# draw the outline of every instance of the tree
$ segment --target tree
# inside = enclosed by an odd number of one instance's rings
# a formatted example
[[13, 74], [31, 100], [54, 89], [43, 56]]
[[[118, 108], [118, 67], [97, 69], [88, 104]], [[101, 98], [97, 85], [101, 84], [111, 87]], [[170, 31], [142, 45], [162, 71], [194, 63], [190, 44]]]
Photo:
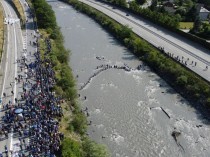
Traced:
[[175, 2], [174, 3], [179, 6], [182, 6], [184, 2], [184, 0], [175, 0]]
[[151, 10], [155, 10], [156, 6], [157, 8], [158, 0], [152, 0], [152, 2], [150, 8]]
[[124, 7], [128, 6], [127, 5], [127, 4], [126, 0], [113, 0], [112, 2], [117, 5]]
[[127, 26], [122, 26], [120, 32], [121, 30], [120, 37], [121, 39], [128, 38], [130, 37], [132, 32], [131, 28], [130, 28], [126, 25]]
[[137, 3], [141, 5], [142, 5], [148, 0], [135, 0], [136, 2]]
[[207, 106], [210, 107], [210, 98], [207, 98], [206, 103]]
[[33, 0], [33, 5], [35, 9], [36, 15], [38, 22], [39, 27], [45, 29], [49, 29], [54, 30], [56, 27], [56, 20], [55, 15], [52, 9], [51, 10], [51, 6], [47, 4], [48, 3], [44, 0]]
[[70, 125], [72, 125], [74, 129], [77, 133], [84, 134], [86, 130], [87, 122], [84, 115], [81, 113], [77, 113], [79, 114], [76, 114], [73, 120]]
[[181, 16], [185, 16], [187, 12], [186, 8], [184, 7], [180, 7], [176, 10], [175, 14], [180, 14]]
[[197, 10], [196, 5], [193, 5], [191, 8], [191, 10], [190, 8], [186, 15], [186, 20], [190, 22], [194, 22], [196, 20], [197, 14]]
[[129, 8], [132, 10], [136, 10], [136, 12], [139, 8], [139, 7], [135, 1], [131, 1], [129, 4]]
[[87, 138], [83, 144], [83, 149], [85, 152], [85, 157], [108, 157], [111, 155], [109, 155], [107, 150], [105, 146], [97, 144], [95, 142], [88, 139]]
[[193, 2], [190, 0], [186, 0], [185, 2], [187, 6], [187, 8], [191, 8], [193, 6]]
[[209, 21], [210, 19], [210, 15], [209, 13], [207, 17], [208, 19]]
[[62, 150], [62, 157], [82, 157], [82, 153], [81, 148], [82, 148], [80, 144], [76, 141], [73, 140], [69, 138], [65, 138], [62, 142], [61, 148]]
[[199, 33], [201, 28], [201, 23], [202, 25], [200, 18], [199, 17], [195, 20], [194, 25], [192, 31], [195, 33]]
[[180, 86], [184, 86], [187, 85], [188, 78], [184, 75], [182, 75], [177, 78], [177, 82]]

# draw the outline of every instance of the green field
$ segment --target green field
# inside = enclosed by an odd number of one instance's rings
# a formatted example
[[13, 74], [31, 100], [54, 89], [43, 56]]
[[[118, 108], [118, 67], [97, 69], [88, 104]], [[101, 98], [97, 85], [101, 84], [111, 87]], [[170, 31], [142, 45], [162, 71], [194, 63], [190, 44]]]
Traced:
[[195, 23], [191, 22], [180, 22], [179, 25], [179, 29], [189, 29], [193, 28], [193, 24]]

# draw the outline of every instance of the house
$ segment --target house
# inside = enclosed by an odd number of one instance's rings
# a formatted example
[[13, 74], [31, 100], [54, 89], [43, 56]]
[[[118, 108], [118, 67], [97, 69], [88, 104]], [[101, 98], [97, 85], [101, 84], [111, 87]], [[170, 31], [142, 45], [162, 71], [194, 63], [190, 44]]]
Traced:
[[199, 13], [199, 17], [201, 21], [203, 21], [208, 20], [208, 16], [210, 12], [210, 11], [203, 7], [201, 7]]
[[173, 14], [176, 10], [174, 5], [173, 2], [168, 1], [164, 3], [163, 4], [164, 10], [168, 12], [168, 13], [172, 13]]

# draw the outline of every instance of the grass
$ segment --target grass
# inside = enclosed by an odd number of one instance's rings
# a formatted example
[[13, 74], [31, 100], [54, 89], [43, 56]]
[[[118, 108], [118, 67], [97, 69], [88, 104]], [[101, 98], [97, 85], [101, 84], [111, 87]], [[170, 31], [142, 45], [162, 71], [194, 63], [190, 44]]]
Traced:
[[25, 19], [26, 19], [24, 12], [24, 10], [19, 0], [13, 0], [13, 2], [18, 11], [20, 15], [20, 17], [23, 22], [24, 23], [25, 23]]
[[71, 112], [70, 105], [69, 106], [68, 102], [64, 102], [63, 104], [62, 102], [63, 116], [61, 119], [60, 124], [60, 129], [59, 127], [60, 132], [64, 133], [65, 137], [73, 139], [77, 141], [80, 141], [80, 136], [77, 134], [72, 130], [70, 130], [72, 129], [68, 127], [71, 125], [69, 125], [72, 120], [73, 113]]
[[4, 23], [3, 8], [1, 4], [0, 6], [0, 58], [1, 58], [3, 50], [4, 38]]
[[179, 29], [189, 29], [193, 28], [194, 23], [192, 22], [180, 22], [179, 25]]

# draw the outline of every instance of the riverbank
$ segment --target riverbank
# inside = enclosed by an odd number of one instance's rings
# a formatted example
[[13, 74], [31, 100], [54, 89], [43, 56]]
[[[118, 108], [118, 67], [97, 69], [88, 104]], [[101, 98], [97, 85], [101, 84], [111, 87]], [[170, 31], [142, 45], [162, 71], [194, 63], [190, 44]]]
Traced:
[[[56, 23], [55, 16], [51, 8], [44, 0], [36, 0], [38, 1], [32, 2], [36, 15], [38, 22], [38, 26], [39, 26], [42, 38], [39, 42], [40, 48], [41, 57], [44, 57], [51, 60], [55, 74], [56, 78], [56, 84], [53, 89], [58, 96], [62, 97], [63, 101], [62, 105], [63, 111], [63, 116], [60, 120], [60, 131], [64, 133], [65, 138], [62, 142], [62, 149], [58, 152], [58, 156], [69, 157], [69, 156], [86, 157], [91, 156], [96, 157], [100, 156], [101, 157], [105, 157], [109, 156], [104, 146], [97, 144], [89, 139], [86, 135], [86, 130], [87, 122], [85, 117], [79, 106], [77, 99], [78, 95], [77, 96], [77, 91], [75, 88], [75, 81], [70, 68], [68, 64], [68, 60], [70, 51], [66, 50], [63, 45], [63, 37]], [[47, 10], [50, 15], [47, 15], [47, 20], [44, 21], [40, 20], [46, 16], [44, 13]], [[51, 52], [46, 54], [46, 48], [50, 48]], [[50, 45], [46, 45], [46, 40], [50, 41]], [[40, 12], [36, 12], [37, 9]]]
[[2, 5], [0, 5], [0, 58], [1, 58], [3, 51], [4, 37], [4, 18]]
[[146, 62], [153, 70], [170, 84], [173, 88], [190, 101], [192, 105], [199, 104], [198, 106], [202, 108], [205, 106], [210, 107], [210, 87], [209, 83], [204, 80], [194, 73], [188, 70], [174, 59], [167, 55], [163, 53], [139, 37], [134, 34], [130, 28], [121, 25], [112, 19], [108, 17], [102, 13], [91, 7], [85, 4], [75, 0], [62, 0], [74, 6], [78, 10], [86, 14], [92, 18], [101, 25], [105, 29], [107, 30], [123, 44], [142, 60]]

